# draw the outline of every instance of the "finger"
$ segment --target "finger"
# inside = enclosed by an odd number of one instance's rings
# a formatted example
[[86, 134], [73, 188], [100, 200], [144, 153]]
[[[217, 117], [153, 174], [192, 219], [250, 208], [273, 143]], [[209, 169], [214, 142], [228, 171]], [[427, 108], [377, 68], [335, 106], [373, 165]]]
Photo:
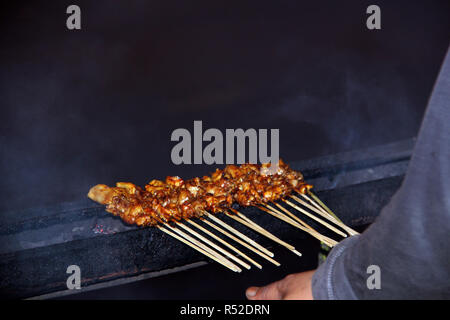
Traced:
[[278, 281], [263, 287], [251, 287], [247, 289], [246, 294], [247, 298], [250, 300], [278, 300], [282, 298], [282, 294], [279, 289], [279, 281]]
[[256, 298], [257, 293], [260, 288], [258, 287], [249, 287], [246, 291], [246, 295], [247, 299], [251, 300], [255, 300]]

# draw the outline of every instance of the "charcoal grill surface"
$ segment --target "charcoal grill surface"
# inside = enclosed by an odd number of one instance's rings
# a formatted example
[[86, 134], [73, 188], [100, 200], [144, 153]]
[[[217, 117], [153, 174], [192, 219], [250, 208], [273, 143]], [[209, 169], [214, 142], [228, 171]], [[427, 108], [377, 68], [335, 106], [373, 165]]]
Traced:
[[[82, 194], [78, 202], [60, 204], [56, 206], [2, 214], [0, 222], [0, 296], [11, 298], [53, 298], [125, 284], [156, 277], [164, 278], [172, 273], [192, 275], [203, 268], [211, 268], [210, 263], [203, 256], [154, 228], [140, 228], [123, 224], [121, 220], [105, 212], [103, 207], [90, 201]], [[307, 181], [315, 185], [315, 189], [320, 198], [336, 212], [343, 221], [353, 227], [360, 227], [371, 223], [401, 184], [409, 161], [414, 143], [413, 139], [373, 148], [355, 151], [299, 162], [289, 163], [292, 168], [303, 172]], [[283, 257], [285, 253], [281, 253], [282, 264], [293, 265], [299, 271], [314, 268], [319, 243], [297, 229], [264, 214], [253, 208], [244, 208], [243, 212], [255, 221], [282, 238], [288, 240], [302, 251], [305, 256], [314, 258]], [[67, 290], [66, 283], [68, 275], [65, 271], [69, 265], [78, 265], [82, 272], [82, 290]], [[225, 278], [244, 284], [246, 278], [256, 280], [263, 271], [253, 270], [237, 275], [214, 264], [212, 268], [221, 274], [229, 272]], [[279, 252], [279, 248], [273, 242], [235, 224], [231, 219], [226, 220], [265, 246]], [[290, 270], [264, 265], [264, 271], [277, 275]]]

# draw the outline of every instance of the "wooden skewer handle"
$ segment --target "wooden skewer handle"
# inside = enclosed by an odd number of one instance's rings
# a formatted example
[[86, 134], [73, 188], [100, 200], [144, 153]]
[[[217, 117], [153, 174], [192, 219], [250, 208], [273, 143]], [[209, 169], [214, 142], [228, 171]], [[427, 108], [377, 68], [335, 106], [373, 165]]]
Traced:
[[200, 247], [204, 250], [208, 252], [224, 263], [237, 272], [241, 272], [242, 271], [239, 267], [234, 264], [217, 252], [215, 251], [211, 248], [203, 244], [184, 232], [177, 228], [175, 228], [169, 225], [167, 225], [170, 229], [177, 233], [192, 243]]
[[361, 234], [350, 227], [346, 225], [327, 207], [315, 194], [310, 191], [307, 193], [314, 199], [310, 199], [307, 195], [302, 195], [311, 201], [314, 204], [321, 207], [332, 219], [334, 218], [337, 222], [341, 223], [343, 229], [347, 231], [350, 235], [356, 235]]
[[335, 246], [337, 243], [336, 241], [321, 234], [316, 231], [314, 231], [303, 226], [297, 222], [290, 218], [284, 215], [265, 208], [263, 207], [257, 207], [260, 209], [265, 212], [266, 212], [279, 219], [307, 233], [331, 247]]
[[252, 259], [235, 247], [216, 235], [200, 225], [193, 221], [189, 219], [188, 222], [196, 227], [200, 230], [209, 235], [235, 252], [253, 264], [260, 269], [263, 267], [258, 263]]
[[283, 201], [297, 210], [303, 213], [312, 219], [325, 226], [336, 233], [344, 237], [347, 237], [347, 234], [344, 233], [331, 225], [323, 220], [317, 217], [303, 209], [294, 204], [288, 200], [283, 200]]
[[228, 257], [241, 265], [246, 268], [248, 269], [252, 268], [249, 265], [233, 255], [231, 253], [217, 245], [216, 244], [192, 229], [181, 223], [177, 223], [177, 225], [183, 228], [210, 246]]
[[290, 250], [295, 250], [295, 247], [285, 242], [274, 235], [262, 227], [257, 224], [253, 222], [242, 214], [237, 211], [235, 213], [239, 216], [235, 216], [229, 213], [224, 213], [228, 216], [236, 221], [237, 221], [245, 225], [255, 231], [280, 244]]
[[242, 239], [246, 241], [253, 246], [267, 255], [271, 257], [275, 256], [274, 255], [273, 253], [262, 246], [255, 241], [246, 236], [234, 228], [219, 219], [213, 215], [209, 214], [208, 217], [212, 219], [215, 222], [221, 225], [230, 231], [234, 233]]
[[247, 243], [234, 236], [218, 226], [207, 220], [201, 220], [205, 223], [227, 236], [231, 239], [237, 242], [265, 259], [277, 266], [280, 266], [280, 263], [255, 248]]
[[172, 232], [161, 226], [157, 226], [160, 230], [178, 240], [189, 246], [195, 250], [203, 254], [222, 265], [235, 272], [240, 272], [236, 269], [235, 269], [223, 262], [215, 256], [206, 251], [192, 243], [178, 235]]

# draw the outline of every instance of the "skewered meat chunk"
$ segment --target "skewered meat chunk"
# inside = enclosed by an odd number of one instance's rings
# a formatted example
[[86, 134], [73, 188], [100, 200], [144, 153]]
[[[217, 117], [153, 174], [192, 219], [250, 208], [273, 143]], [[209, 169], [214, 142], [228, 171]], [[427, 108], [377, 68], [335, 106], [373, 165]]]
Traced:
[[[136, 223], [136, 218], [144, 213], [142, 208], [140, 199], [129, 191], [136, 190], [131, 184], [123, 185], [125, 187], [119, 187], [111, 188], [105, 185], [100, 184], [90, 189], [88, 197], [97, 202], [107, 205], [106, 210], [114, 215], [119, 216], [126, 222], [130, 224]], [[122, 185], [119, 182], [118, 185]]]
[[215, 213], [222, 212], [230, 208], [234, 201], [242, 206], [251, 206], [274, 201], [284, 198], [294, 191], [305, 193], [311, 189], [312, 185], [306, 184], [301, 173], [293, 170], [280, 159], [278, 165], [274, 167], [270, 164], [257, 165], [253, 164], [244, 164], [239, 167], [234, 165], [227, 165], [224, 170], [217, 169], [210, 176], [198, 177], [186, 181], [176, 176], [168, 176], [165, 181], [155, 180], [150, 181], [143, 189], [129, 182], [118, 182], [114, 188], [103, 185], [97, 185], [89, 190], [88, 197], [97, 202], [106, 205], [106, 210], [114, 215], [119, 216], [127, 223], [148, 226], [201, 216], [206, 212]]
[[111, 200], [114, 194], [113, 189], [106, 185], [102, 184], [98, 184], [90, 189], [88, 195], [88, 197], [92, 200], [101, 204], [108, 204]]
[[176, 188], [182, 186], [184, 183], [183, 179], [177, 176], [170, 176], [166, 177], [166, 184], [171, 187], [175, 187]]

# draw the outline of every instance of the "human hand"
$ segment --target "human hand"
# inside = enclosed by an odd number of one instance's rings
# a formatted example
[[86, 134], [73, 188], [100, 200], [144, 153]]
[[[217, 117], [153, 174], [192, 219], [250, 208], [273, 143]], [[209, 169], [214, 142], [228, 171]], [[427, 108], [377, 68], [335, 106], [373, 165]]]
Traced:
[[251, 287], [246, 290], [246, 295], [249, 300], [313, 300], [311, 281], [315, 270], [310, 271], [288, 275], [283, 279], [272, 283], [263, 287]]

